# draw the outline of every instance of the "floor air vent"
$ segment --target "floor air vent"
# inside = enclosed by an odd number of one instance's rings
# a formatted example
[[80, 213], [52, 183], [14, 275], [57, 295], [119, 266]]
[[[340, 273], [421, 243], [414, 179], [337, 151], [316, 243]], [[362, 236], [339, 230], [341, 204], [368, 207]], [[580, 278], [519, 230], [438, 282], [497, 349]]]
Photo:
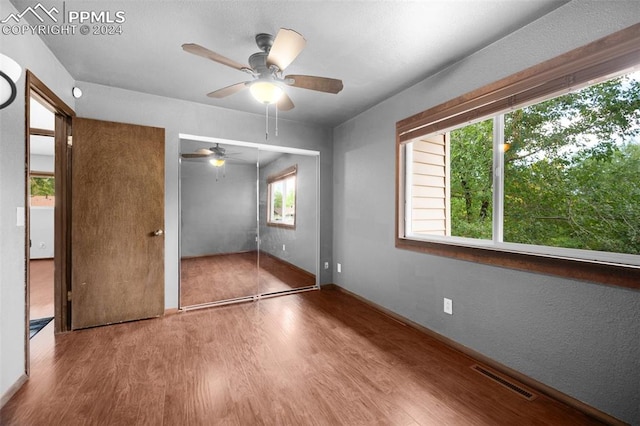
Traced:
[[498, 373], [476, 364], [471, 367], [474, 370], [487, 377], [524, 398], [530, 401], [534, 400], [538, 396], [533, 393], [516, 384], [510, 379]]

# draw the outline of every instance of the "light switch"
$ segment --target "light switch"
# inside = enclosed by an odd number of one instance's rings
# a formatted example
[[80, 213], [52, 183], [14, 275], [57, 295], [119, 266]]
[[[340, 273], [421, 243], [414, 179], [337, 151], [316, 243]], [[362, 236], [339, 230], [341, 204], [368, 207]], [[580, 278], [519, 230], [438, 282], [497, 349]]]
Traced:
[[25, 208], [23, 207], [17, 207], [16, 226], [20, 227], [24, 227], [25, 225]]

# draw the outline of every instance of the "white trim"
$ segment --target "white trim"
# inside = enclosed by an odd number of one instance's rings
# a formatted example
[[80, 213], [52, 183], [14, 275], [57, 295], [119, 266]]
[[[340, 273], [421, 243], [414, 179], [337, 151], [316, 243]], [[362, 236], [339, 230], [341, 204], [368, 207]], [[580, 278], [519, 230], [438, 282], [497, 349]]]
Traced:
[[495, 242], [491, 240], [477, 239], [461, 237], [445, 237], [433, 235], [408, 235], [401, 239], [439, 243], [443, 243], [454, 246], [478, 248], [490, 248], [498, 251], [514, 253], [529, 254], [546, 257], [598, 263], [613, 265], [621, 265], [640, 268], [640, 255], [637, 255], [590, 250], [572, 249], [548, 246], [532, 245], [516, 243]]
[[504, 115], [501, 114], [494, 117], [493, 122], [493, 165], [494, 169], [493, 176], [493, 214], [492, 223], [493, 231], [492, 233], [494, 242], [499, 243], [503, 241], [504, 209]]
[[316, 272], [315, 270], [316, 281], [315, 286], [320, 290], [320, 275], [323, 270], [321, 255], [321, 214], [322, 210], [321, 205], [321, 167], [320, 154], [316, 158], [316, 228], [315, 232], [316, 238], [316, 243], [315, 248], [316, 254]]
[[255, 148], [265, 151], [279, 152], [284, 153], [294, 154], [310, 156], [319, 156], [320, 152], [319, 151], [288, 147], [284, 146], [263, 144], [251, 142], [239, 141], [203, 136], [201, 136], [179, 133], [179, 140], [189, 140], [201, 142], [226, 144], [231, 145]]
[[451, 176], [451, 141], [450, 132], [446, 132], [444, 135], [445, 157], [445, 235], [450, 237], [452, 228], [451, 223]]
[[407, 179], [407, 162], [406, 164], [407, 143], [398, 145], [400, 152], [396, 159], [398, 172], [398, 176], [397, 176], [399, 188], [403, 188], [403, 191], [398, 190], [398, 194], [396, 194], [399, 199], [397, 201], [397, 213], [396, 223], [397, 221], [396, 237], [401, 238], [407, 234], [407, 223], [406, 225], [407, 215], [406, 211], [409, 207], [406, 195]]
[[404, 227], [404, 232], [408, 234], [413, 233], [412, 218], [412, 212], [413, 208], [412, 203], [412, 191], [413, 185], [411, 181], [411, 178], [413, 174], [413, 146], [414, 140], [413, 140], [403, 145], [403, 154], [405, 168], [404, 181], [409, 183], [405, 185], [405, 197], [403, 201], [405, 207], [404, 209], [405, 213], [404, 220], [405, 220]]

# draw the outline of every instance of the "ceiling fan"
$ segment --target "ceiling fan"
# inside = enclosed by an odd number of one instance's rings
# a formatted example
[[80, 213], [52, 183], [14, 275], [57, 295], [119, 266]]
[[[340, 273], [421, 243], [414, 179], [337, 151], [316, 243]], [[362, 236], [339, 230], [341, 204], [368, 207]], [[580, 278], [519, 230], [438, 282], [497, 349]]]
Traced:
[[241, 64], [197, 44], [189, 43], [181, 45], [184, 51], [207, 58], [213, 61], [250, 74], [254, 80], [237, 83], [211, 92], [207, 96], [214, 98], [223, 98], [238, 92], [248, 86], [252, 94], [258, 101], [267, 104], [276, 103], [278, 109], [285, 111], [294, 108], [294, 104], [284, 91], [284, 87], [289, 86], [317, 91], [326, 93], [337, 94], [344, 88], [341, 80], [323, 77], [304, 75], [283, 75], [284, 70], [292, 63], [305, 47], [306, 41], [302, 35], [293, 30], [281, 28], [275, 37], [270, 34], [260, 33], [255, 36], [256, 45], [262, 51], [249, 56], [249, 65]]
[[227, 153], [225, 148], [222, 147], [221, 148], [217, 142], [216, 145], [212, 147], [208, 148], [200, 148], [192, 153], [182, 153], [180, 157], [187, 159], [199, 159], [210, 158], [209, 160], [211, 164], [217, 167], [221, 167], [225, 164], [225, 160], [229, 157]]

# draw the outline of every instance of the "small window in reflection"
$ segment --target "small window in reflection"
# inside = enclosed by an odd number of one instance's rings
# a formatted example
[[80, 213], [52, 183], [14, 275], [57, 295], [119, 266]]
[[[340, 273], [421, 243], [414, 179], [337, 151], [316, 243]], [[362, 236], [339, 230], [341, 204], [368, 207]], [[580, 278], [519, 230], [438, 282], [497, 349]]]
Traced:
[[296, 186], [297, 164], [274, 175], [268, 177], [267, 181], [268, 185], [267, 222], [268, 226], [278, 226], [290, 228], [295, 228], [296, 204]]

